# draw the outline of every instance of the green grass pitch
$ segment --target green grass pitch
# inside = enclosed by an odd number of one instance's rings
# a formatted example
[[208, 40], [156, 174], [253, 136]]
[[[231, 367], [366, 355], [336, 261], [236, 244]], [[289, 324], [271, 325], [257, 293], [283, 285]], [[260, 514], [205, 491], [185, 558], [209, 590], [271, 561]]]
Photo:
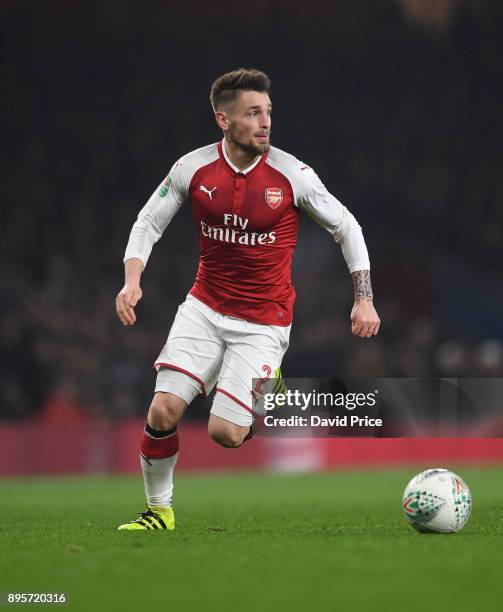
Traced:
[[503, 593], [503, 469], [457, 469], [458, 473], [470, 484], [474, 500], [473, 513], [465, 529], [454, 535], [420, 535], [410, 528], [401, 516], [401, 494], [406, 483], [419, 469], [400, 471], [346, 472], [303, 475], [258, 474], [178, 476], [175, 483], [176, 532], [117, 533], [116, 526], [144, 508], [141, 477], [88, 477], [5, 480], [0, 482], [0, 592], [68, 592], [69, 604], [58, 608], [85, 611], [134, 610], [197, 611], [283, 611], [332, 610], [345, 611], [480, 611], [500, 609]]

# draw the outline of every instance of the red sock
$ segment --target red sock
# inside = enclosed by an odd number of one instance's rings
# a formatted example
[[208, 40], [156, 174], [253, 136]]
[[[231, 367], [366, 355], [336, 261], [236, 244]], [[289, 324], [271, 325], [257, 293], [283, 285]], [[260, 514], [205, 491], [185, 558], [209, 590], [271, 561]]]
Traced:
[[140, 448], [141, 454], [147, 459], [160, 459], [170, 457], [174, 455], [178, 452], [179, 444], [179, 439], [176, 425], [173, 429], [166, 431], [155, 430], [146, 423], [142, 436]]

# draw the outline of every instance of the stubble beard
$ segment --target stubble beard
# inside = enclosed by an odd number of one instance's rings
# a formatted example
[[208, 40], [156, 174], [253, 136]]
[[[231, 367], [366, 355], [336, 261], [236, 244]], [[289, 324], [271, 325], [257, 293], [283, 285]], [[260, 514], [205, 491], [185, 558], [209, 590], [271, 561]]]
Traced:
[[241, 150], [248, 155], [253, 156], [257, 156], [262, 155], [268, 150], [269, 146], [269, 142], [262, 145], [256, 145], [251, 142], [247, 143], [244, 143], [236, 139], [231, 129], [229, 136], [230, 141], [237, 147]]

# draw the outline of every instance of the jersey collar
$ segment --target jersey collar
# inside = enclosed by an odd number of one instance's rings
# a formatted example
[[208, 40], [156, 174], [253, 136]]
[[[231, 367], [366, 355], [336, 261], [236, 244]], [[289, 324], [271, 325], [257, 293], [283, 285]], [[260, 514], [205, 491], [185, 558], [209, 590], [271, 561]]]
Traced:
[[254, 169], [263, 161], [267, 158], [268, 153], [267, 152], [260, 156], [249, 166], [245, 169], [241, 170], [234, 165], [230, 159], [227, 153], [225, 143], [225, 139], [223, 139], [219, 145], [220, 150], [223, 157], [230, 168], [237, 174], [241, 173], [245, 175], [249, 173]]

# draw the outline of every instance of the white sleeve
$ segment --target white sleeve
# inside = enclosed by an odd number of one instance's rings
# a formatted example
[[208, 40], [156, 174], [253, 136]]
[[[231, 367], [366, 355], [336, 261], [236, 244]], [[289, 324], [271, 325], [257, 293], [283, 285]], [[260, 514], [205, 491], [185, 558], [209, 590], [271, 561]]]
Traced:
[[297, 169], [295, 204], [332, 235], [337, 243], [341, 246], [342, 252], [350, 272], [370, 269], [370, 263], [367, 249], [360, 226], [350, 211], [336, 198], [329, 192], [314, 171], [310, 167], [303, 170]]
[[177, 161], [168, 175], [152, 195], [140, 212], [137, 219], [132, 228], [123, 261], [133, 258], [139, 258], [145, 266], [151, 253], [153, 245], [157, 242], [166, 228], [180, 208], [188, 196], [188, 182], [184, 166]]

